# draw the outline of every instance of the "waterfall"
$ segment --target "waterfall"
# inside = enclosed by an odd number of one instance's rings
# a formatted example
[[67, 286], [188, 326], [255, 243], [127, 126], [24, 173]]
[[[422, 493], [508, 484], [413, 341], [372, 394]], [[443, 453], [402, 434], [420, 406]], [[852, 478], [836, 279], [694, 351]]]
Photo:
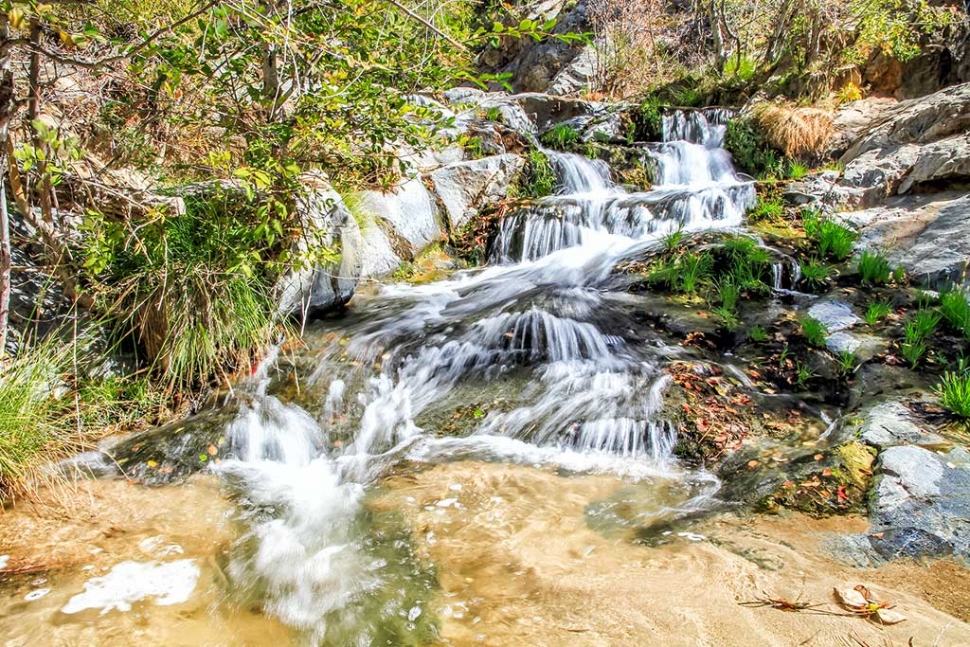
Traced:
[[[431, 463], [465, 458], [552, 465], [574, 471], [620, 473], [627, 478], [684, 478], [672, 455], [676, 434], [665, 414], [664, 393], [671, 382], [664, 363], [677, 352], [647, 330], [634, 333], [626, 316], [599, 288], [619, 261], [674, 230], [698, 231], [738, 226], [754, 199], [754, 186], [738, 177], [722, 147], [725, 115], [717, 111], [672, 112], [664, 117], [664, 141], [646, 150], [657, 170], [656, 185], [650, 191], [630, 192], [612, 182], [607, 164], [575, 155], [546, 151], [557, 173], [559, 191], [503, 219], [488, 267], [423, 286], [391, 285], [355, 306], [353, 319], [341, 325], [346, 338], [323, 345], [319, 366], [303, 387], [321, 395], [317, 415], [269, 394], [265, 367], [242, 389], [251, 396], [229, 429], [234, 458], [217, 469], [238, 500], [243, 533], [233, 549], [229, 573], [234, 582], [243, 582], [267, 612], [321, 642], [336, 619], [354, 616], [347, 610], [373, 597], [375, 591], [391, 591], [387, 561], [370, 559], [354, 531], [367, 489], [403, 458]], [[394, 604], [380, 608], [413, 623], [422, 610]], [[439, 436], [440, 423], [467, 419], [463, 429]], [[342, 644], [373, 644], [365, 629]], [[692, 510], [701, 504], [696, 497], [682, 504]]]

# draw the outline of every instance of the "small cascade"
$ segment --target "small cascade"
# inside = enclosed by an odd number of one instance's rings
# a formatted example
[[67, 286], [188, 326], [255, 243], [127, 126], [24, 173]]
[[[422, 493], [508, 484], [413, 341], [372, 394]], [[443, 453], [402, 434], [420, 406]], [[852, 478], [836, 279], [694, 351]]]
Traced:
[[[664, 118], [664, 142], [645, 149], [659, 173], [652, 191], [629, 192], [612, 182], [607, 164], [576, 155], [547, 152], [559, 177], [559, 192], [504, 219], [494, 243], [490, 266], [423, 286], [388, 285], [374, 297], [361, 297], [346, 321], [320, 325], [338, 327], [320, 353], [319, 366], [302, 387], [319, 396], [318, 409], [304, 409], [268, 393], [265, 367], [243, 389], [250, 398], [228, 430], [234, 457], [216, 468], [238, 500], [243, 534], [233, 548], [228, 574], [252, 605], [255, 599], [266, 612], [307, 634], [310, 643], [376, 645], [373, 624], [387, 620], [409, 632], [423, 612], [403, 595], [410, 577], [394, 580], [393, 560], [372, 557], [360, 533], [364, 494], [401, 460], [434, 462], [466, 459], [553, 466], [580, 472], [607, 472], [627, 479], [703, 483], [701, 490], [686, 486], [680, 508], [665, 503], [661, 516], [701, 509], [716, 487], [709, 476], [683, 473], [672, 456], [676, 433], [665, 414], [664, 394], [672, 382], [664, 366], [682, 349], [667, 347], [656, 332], [635, 325], [615, 302], [605, 298], [599, 288], [619, 261], [675, 230], [697, 231], [738, 226], [755, 197], [752, 184], [737, 177], [723, 148], [724, 115], [716, 111], [674, 112]], [[335, 622], [342, 626], [339, 640], [328, 637]], [[368, 618], [368, 622], [347, 629], [351, 617]]]
[[648, 150], [657, 170], [656, 184], [650, 192], [628, 193], [609, 179], [609, 170], [602, 161], [588, 159], [578, 155], [545, 151], [559, 172], [561, 189], [557, 195], [546, 198], [507, 217], [502, 222], [491, 251], [491, 262], [505, 265], [538, 260], [560, 250], [585, 246], [596, 241], [632, 245], [659, 238], [676, 230], [695, 231], [738, 226], [755, 199], [753, 184], [738, 177], [732, 165], [730, 155], [721, 147], [725, 126], [723, 111], [711, 112], [711, 122], [702, 111], [677, 111], [664, 116], [664, 143]]

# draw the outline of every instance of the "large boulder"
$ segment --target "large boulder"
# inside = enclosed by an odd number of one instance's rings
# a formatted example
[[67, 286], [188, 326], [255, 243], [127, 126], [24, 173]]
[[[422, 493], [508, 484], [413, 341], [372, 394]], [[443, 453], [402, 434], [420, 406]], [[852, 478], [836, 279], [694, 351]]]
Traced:
[[410, 256], [414, 256], [434, 241], [442, 238], [442, 227], [436, 202], [420, 178], [407, 179], [389, 192], [368, 191], [360, 194], [360, 209], [368, 215], [386, 221], [400, 237], [405, 240], [409, 248]]
[[935, 194], [896, 197], [879, 206], [860, 211], [840, 213], [840, 217], [856, 225], [862, 232], [861, 245], [882, 250], [892, 264], [903, 267], [911, 278], [929, 285], [958, 280], [963, 276], [970, 260], [970, 197], [962, 192], [943, 192]]
[[434, 191], [444, 207], [450, 231], [458, 231], [474, 216], [487, 206], [505, 198], [512, 183], [524, 166], [524, 159], [511, 153], [448, 165], [429, 174]]
[[353, 296], [364, 266], [363, 243], [360, 227], [341, 197], [322, 177], [309, 176], [304, 180], [308, 192], [298, 198], [297, 205], [303, 224], [303, 232], [294, 251], [299, 255], [319, 246], [333, 247], [339, 251], [339, 259], [333, 262], [306, 267], [297, 266], [284, 273], [276, 284], [278, 311], [281, 315], [302, 319], [315, 316], [344, 304]]
[[879, 476], [870, 507], [870, 542], [877, 553], [884, 558], [931, 556], [953, 554], [965, 557], [970, 556], [970, 454], [963, 448], [954, 449], [943, 455], [920, 447], [905, 445], [888, 448], [879, 457]]

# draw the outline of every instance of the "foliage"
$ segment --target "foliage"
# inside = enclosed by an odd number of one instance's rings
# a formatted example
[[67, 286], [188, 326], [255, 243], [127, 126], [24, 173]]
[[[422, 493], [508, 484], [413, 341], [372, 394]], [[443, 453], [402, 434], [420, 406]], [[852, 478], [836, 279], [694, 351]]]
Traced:
[[663, 102], [656, 97], [650, 96], [641, 103], [633, 118], [634, 128], [633, 137], [634, 141], [660, 141], [662, 137], [663, 125]]
[[731, 153], [735, 165], [742, 172], [757, 178], [762, 178], [779, 175], [782, 167], [782, 159], [780, 153], [770, 145], [760, 128], [753, 120], [745, 118], [737, 118], [728, 122], [723, 145], [725, 149]]
[[886, 301], [876, 301], [868, 305], [865, 315], [865, 320], [868, 325], [873, 326], [880, 321], [888, 316], [892, 311], [892, 307], [890, 303]]
[[838, 363], [840, 373], [844, 376], [848, 376], [855, 372], [860, 361], [854, 352], [846, 351], [839, 354]]
[[906, 323], [904, 340], [901, 346], [901, 353], [912, 368], [916, 368], [928, 350], [927, 340], [934, 332], [941, 319], [941, 315], [929, 310], [921, 309]]
[[811, 346], [820, 347], [824, 347], [828, 331], [825, 325], [820, 321], [808, 315], [805, 315], [799, 319], [802, 334]]
[[970, 375], [965, 372], [961, 373], [947, 371], [942, 377], [940, 383], [936, 386], [935, 391], [941, 406], [955, 416], [964, 420], [970, 419]]
[[557, 178], [553, 167], [548, 157], [542, 151], [533, 149], [529, 151], [527, 162], [516, 181], [510, 189], [508, 196], [514, 198], [539, 199], [553, 194], [557, 185]]
[[776, 221], [780, 220], [785, 214], [785, 209], [783, 201], [779, 196], [773, 194], [771, 195], [761, 195], [754, 209], [747, 215], [750, 222]]
[[748, 332], [748, 337], [752, 342], [757, 343], [762, 343], [768, 340], [768, 334], [766, 330], [761, 326], [755, 325], [750, 328]]
[[790, 159], [786, 162], [785, 175], [788, 179], [795, 180], [801, 179], [807, 175], [809, 171], [808, 166]]
[[829, 218], [823, 218], [818, 225], [817, 234], [814, 238], [819, 254], [823, 257], [838, 261], [843, 261], [850, 257], [858, 236], [857, 232], [850, 228]]
[[580, 133], [572, 126], [568, 124], [557, 124], [539, 138], [544, 145], [556, 150], [565, 151], [570, 150], [579, 143]]
[[872, 285], [878, 285], [887, 283], [890, 279], [892, 274], [888, 260], [877, 252], [873, 252], [868, 250], [864, 250], [859, 257], [857, 266], [863, 282]]
[[827, 285], [833, 268], [815, 257], [813, 257], [804, 262], [799, 265], [801, 273], [802, 279], [809, 288], [814, 291], [820, 290]]
[[940, 292], [940, 302], [939, 306], [941, 315], [952, 329], [970, 339], [970, 301], [964, 291], [955, 288]]

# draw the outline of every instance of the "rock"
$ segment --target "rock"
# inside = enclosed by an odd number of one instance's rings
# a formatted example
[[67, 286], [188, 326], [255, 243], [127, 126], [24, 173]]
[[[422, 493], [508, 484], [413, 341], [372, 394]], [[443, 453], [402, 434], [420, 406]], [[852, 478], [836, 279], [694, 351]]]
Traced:
[[416, 255], [432, 242], [442, 237], [442, 227], [434, 198], [420, 179], [407, 179], [388, 193], [368, 191], [361, 194], [360, 209], [372, 217], [384, 219], [410, 245], [411, 256]]
[[361, 266], [360, 277], [365, 278], [374, 278], [386, 275], [397, 269], [405, 259], [408, 254], [407, 245], [394, 245], [395, 239], [389, 233], [390, 227], [381, 219], [374, 218], [367, 221], [362, 230], [362, 237], [360, 249]]
[[928, 183], [963, 182], [970, 180], [970, 132], [941, 140], [928, 145], [921, 149], [916, 163], [912, 165], [906, 177], [900, 182], [896, 191], [901, 195]]
[[853, 143], [866, 135], [872, 125], [880, 119], [888, 109], [896, 105], [898, 101], [888, 98], [870, 97], [842, 105], [837, 109], [833, 122], [833, 134], [826, 145], [825, 157], [841, 157]]
[[914, 556], [947, 554], [950, 546], [954, 554], [970, 557], [970, 454], [963, 448], [952, 449], [948, 454], [940, 455], [920, 447], [906, 445], [891, 447], [880, 454], [880, 473], [870, 506], [871, 534], [873, 538], [873, 547], [882, 557]]
[[864, 421], [859, 430], [859, 437], [868, 444], [882, 449], [894, 446], [910, 444], [921, 445], [939, 445], [946, 442], [943, 438], [935, 434], [924, 431], [913, 420], [910, 410], [898, 401], [890, 400], [876, 404], [863, 413]]
[[[594, 76], [595, 51], [592, 47], [575, 42], [565, 42], [556, 38], [549, 38], [539, 41], [527, 41], [520, 53], [503, 67], [502, 71], [513, 75], [512, 85], [519, 92], [548, 92], [554, 94], [573, 94], [588, 86]], [[591, 31], [587, 5], [581, 0], [570, 9], [558, 12], [554, 34], [585, 33]]]
[[451, 231], [457, 231], [485, 206], [497, 202], [505, 197], [512, 182], [524, 166], [524, 160], [516, 155], [508, 154], [448, 165], [429, 174], [435, 192], [445, 208], [449, 226]]
[[874, 149], [864, 152], [847, 164], [842, 177], [825, 196], [824, 200], [829, 204], [848, 209], [867, 208], [882, 202], [888, 197], [896, 194], [904, 178], [920, 160], [920, 147], [915, 145], [892, 145], [882, 149]]
[[878, 338], [867, 335], [860, 335], [842, 330], [828, 336], [825, 343], [827, 349], [838, 355], [846, 353], [851, 353], [863, 360], [867, 360], [885, 347], [886, 343]]
[[555, 124], [582, 116], [593, 115], [601, 107], [597, 104], [579, 99], [540, 93], [521, 93], [523, 94], [512, 95], [509, 100], [519, 105], [525, 113], [540, 131], [546, 129]]
[[808, 309], [808, 315], [825, 325], [829, 333], [832, 333], [847, 329], [861, 322], [861, 318], [856, 315], [849, 304], [841, 301], [822, 301], [815, 304]]
[[885, 111], [865, 136], [854, 143], [840, 159], [847, 164], [869, 151], [890, 149], [909, 144], [927, 144], [966, 131], [970, 126], [970, 83], [964, 83], [918, 99], [902, 102]]
[[359, 226], [339, 194], [331, 188], [323, 177], [308, 177], [304, 179], [311, 188], [308, 194], [297, 199], [297, 205], [304, 223], [304, 234], [296, 245], [295, 253], [302, 254], [316, 246], [339, 247], [340, 262], [289, 270], [282, 275], [275, 288], [279, 314], [300, 319], [317, 316], [350, 300], [360, 278], [365, 259], [362, 255], [362, 239]]
[[838, 215], [861, 229], [860, 245], [882, 250], [892, 265], [902, 266], [910, 277], [926, 285], [957, 280], [963, 275], [970, 260], [970, 196], [954, 192], [929, 195], [909, 196], [888, 200], [884, 205], [857, 212], [842, 213]]

